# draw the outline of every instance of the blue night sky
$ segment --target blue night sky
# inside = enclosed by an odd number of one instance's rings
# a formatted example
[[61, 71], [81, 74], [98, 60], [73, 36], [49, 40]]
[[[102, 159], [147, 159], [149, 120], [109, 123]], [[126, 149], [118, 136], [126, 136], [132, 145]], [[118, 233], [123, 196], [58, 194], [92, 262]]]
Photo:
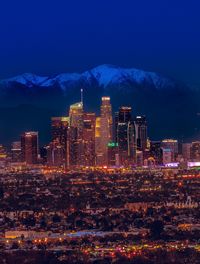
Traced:
[[80, 72], [101, 64], [107, 63], [127, 67], [135, 67], [159, 72], [187, 82], [196, 84], [200, 83], [200, 18], [199, 14], [200, 4], [198, 0], [183, 1], [177, 0], [101, 0], [12, 0], [4, 0], [0, 4], [0, 78], [4, 78], [25, 72], [33, 72], [39, 74], [50, 74], [75, 71]]

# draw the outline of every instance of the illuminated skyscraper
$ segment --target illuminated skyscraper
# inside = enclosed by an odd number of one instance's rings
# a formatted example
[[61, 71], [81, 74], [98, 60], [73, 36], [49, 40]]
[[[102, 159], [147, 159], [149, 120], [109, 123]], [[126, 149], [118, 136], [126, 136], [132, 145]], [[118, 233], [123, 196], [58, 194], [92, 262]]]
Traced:
[[161, 142], [159, 141], [151, 141], [150, 146], [150, 157], [154, 158], [156, 166], [157, 165], [161, 165], [163, 162], [162, 154], [163, 150], [162, 152]]
[[95, 113], [84, 113], [83, 118], [83, 146], [82, 165], [89, 166], [94, 166], [95, 164], [95, 122], [96, 120]]
[[124, 107], [120, 107], [119, 112], [115, 115], [115, 119], [116, 141], [118, 143], [119, 149], [119, 153], [120, 161], [121, 165], [127, 165], [131, 163], [133, 163], [135, 156], [136, 149], [135, 148], [135, 129], [134, 124], [132, 120], [131, 113], [131, 107], [127, 107], [123, 106]]
[[67, 133], [69, 126], [69, 117], [52, 117], [51, 121], [52, 121], [51, 125], [52, 141], [56, 140], [57, 141], [63, 146], [65, 147], [65, 146], [67, 139]]
[[22, 161], [26, 162], [28, 164], [36, 164], [38, 160], [38, 132], [26, 132], [21, 135], [21, 139], [22, 157]]
[[77, 127], [79, 132], [80, 136], [82, 136], [81, 133], [82, 133], [83, 125], [83, 103], [81, 102], [77, 102], [79, 103], [76, 103], [70, 106], [69, 117], [70, 122], [70, 126], [75, 127]]
[[147, 124], [146, 117], [144, 116], [137, 116], [134, 123], [135, 123], [135, 137], [137, 148], [137, 150], [144, 151], [147, 147]]
[[84, 153], [83, 134], [83, 114], [84, 116], [83, 107], [83, 102], [81, 101], [70, 106], [69, 115], [70, 124], [69, 139], [69, 156], [70, 154], [69, 160], [70, 158], [69, 164], [75, 166], [79, 165], [83, 165], [82, 162]]
[[96, 165], [102, 165], [103, 163], [103, 154], [101, 148], [101, 133], [100, 129], [101, 125], [101, 119], [100, 117], [96, 117], [95, 128], [95, 153], [96, 161]]
[[59, 152], [63, 155], [62, 161], [63, 159], [63, 164], [65, 163], [66, 167], [68, 164], [68, 158], [69, 160], [68, 154], [69, 156], [68, 147], [68, 139], [69, 121], [70, 123], [69, 117], [54, 117], [50, 120], [52, 120], [51, 128], [52, 132], [52, 137], [51, 148], [49, 148], [49, 150], [52, 149], [53, 145], [56, 145], [52, 142], [57, 142], [57, 144], [56, 149], [59, 144], [63, 150]]
[[102, 164], [100, 165], [106, 165], [107, 163], [107, 144], [112, 141], [112, 107], [110, 103], [110, 97], [102, 97], [101, 113], [100, 120], [100, 148], [99, 153], [100, 151], [103, 155], [102, 160]]

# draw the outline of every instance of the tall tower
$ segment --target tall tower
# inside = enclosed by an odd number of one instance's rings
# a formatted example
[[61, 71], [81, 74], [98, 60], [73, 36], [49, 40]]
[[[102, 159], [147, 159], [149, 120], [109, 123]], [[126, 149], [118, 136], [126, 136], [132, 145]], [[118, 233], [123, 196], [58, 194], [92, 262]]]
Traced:
[[[70, 126], [70, 134], [69, 132], [70, 137], [69, 142], [70, 140], [69, 146], [70, 144], [70, 153], [72, 162], [69, 162], [75, 166], [76, 165], [84, 165], [82, 164], [83, 150], [83, 118], [84, 114], [83, 109], [83, 102], [81, 101], [70, 106], [69, 114]], [[82, 96], [82, 91], [81, 93], [81, 98]]]
[[76, 103], [70, 106], [69, 114], [70, 126], [75, 127], [76, 127], [80, 130], [79, 132], [83, 131], [82, 130], [83, 124], [83, 103], [81, 102], [77, 102], [79, 103]]
[[38, 160], [38, 132], [26, 132], [21, 135], [21, 141], [22, 157], [22, 161], [26, 162], [28, 164], [36, 164]]
[[136, 136], [136, 140], [137, 150], [142, 151], [144, 151], [147, 147], [147, 124], [146, 117], [144, 116], [137, 116], [135, 120], [135, 126]]
[[82, 165], [89, 166], [94, 166], [95, 164], [95, 124], [96, 118], [95, 113], [84, 113], [83, 120], [83, 150], [82, 161]]
[[135, 155], [135, 133], [134, 124], [132, 120], [131, 111], [132, 111], [131, 107], [130, 107], [123, 106], [119, 108], [119, 112], [115, 115], [116, 124], [115, 125], [116, 142], [118, 143], [119, 152], [120, 162], [123, 165], [127, 165], [131, 163], [133, 163]]
[[52, 144], [49, 145], [48, 151], [52, 150], [53, 152], [54, 150], [55, 145], [57, 149], [61, 148], [60, 155], [63, 155], [62, 159], [61, 157], [60, 156], [60, 161], [62, 160], [62, 163], [66, 165], [68, 165], [69, 154], [68, 147], [68, 139], [69, 121], [69, 117], [52, 117], [51, 122], [52, 143]]
[[102, 164], [103, 165], [107, 164], [107, 146], [110, 141], [112, 141], [112, 107], [110, 101], [110, 97], [102, 97], [101, 111], [100, 122], [100, 141], [101, 139], [100, 148], [103, 155]]

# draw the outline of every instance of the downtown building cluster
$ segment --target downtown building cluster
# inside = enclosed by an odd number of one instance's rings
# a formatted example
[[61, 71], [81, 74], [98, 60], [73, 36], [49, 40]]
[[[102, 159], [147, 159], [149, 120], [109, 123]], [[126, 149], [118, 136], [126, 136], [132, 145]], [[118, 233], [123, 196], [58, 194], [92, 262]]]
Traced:
[[60, 117], [51, 117], [51, 143], [39, 149], [39, 137], [38, 132], [29, 131], [22, 134], [20, 141], [13, 142], [11, 149], [8, 154], [2, 146], [0, 148], [0, 163], [8, 160], [16, 164], [21, 162], [28, 165], [43, 164], [54, 167], [70, 168], [85, 167], [125, 167], [158, 166], [162, 165], [169, 166], [177, 166], [181, 163], [188, 162], [200, 162], [200, 142], [196, 142], [179, 144], [177, 140], [173, 139], [166, 139], [159, 141], [149, 141], [147, 133], [147, 121], [145, 116], [133, 116], [131, 106], [120, 106], [118, 110], [113, 116], [110, 97], [106, 96], [101, 98], [100, 115], [98, 116], [93, 112], [85, 112], [84, 107], [83, 100], [74, 104], [70, 105], [68, 115]]
[[100, 117], [95, 115], [97, 114], [85, 112], [82, 101], [71, 105], [69, 111], [69, 116], [63, 117], [53, 117], [51, 125], [52, 141], [46, 148], [47, 152], [47, 164], [49, 165], [60, 166], [64, 164], [67, 168], [83, 166], [123, 166], [135, 164], [137, 149], [141, 150], [146, 148], [147, 140], [147, 127], [145, 117], [137, 117], [135, 121], [132, 116], [132, 111], [131, 107], [120, 107], [113, 121], [112, 109], [110, 97], [101, 97]]

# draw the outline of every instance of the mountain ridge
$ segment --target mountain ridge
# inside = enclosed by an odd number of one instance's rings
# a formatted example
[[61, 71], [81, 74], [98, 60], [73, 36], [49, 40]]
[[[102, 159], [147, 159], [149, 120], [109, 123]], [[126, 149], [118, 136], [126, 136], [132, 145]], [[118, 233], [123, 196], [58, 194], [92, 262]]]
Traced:
[[27, 87], [31, 86], [38, 85], [42, 87], [47, 86], [54, 85], [57, 80], [62, 87], [62, 82], [77, 81], [87, 81], [92, 78], [96, 78], [99, 82], [99, 84], [105, 87], [112, 83], [115, 83], [121, 80], [128, 78], [140, 83], [144, 82], [145, 80], [152, 81], [156, 88], [160, 88], [167, 84], [173, 86], [172, 80], [161, 75], [155, 72], [146, 71], [134, 68], [123, 68], [118, 66], [107, 64], [103, 64], [82, 73], [65, 73], [57, 74], [53, 76], [42, 76], [32, 73], [25, 73], [6, 79], [0, 80], [0, 84], [5, 85], [11, 82], [17, 82], [26, 85]]

